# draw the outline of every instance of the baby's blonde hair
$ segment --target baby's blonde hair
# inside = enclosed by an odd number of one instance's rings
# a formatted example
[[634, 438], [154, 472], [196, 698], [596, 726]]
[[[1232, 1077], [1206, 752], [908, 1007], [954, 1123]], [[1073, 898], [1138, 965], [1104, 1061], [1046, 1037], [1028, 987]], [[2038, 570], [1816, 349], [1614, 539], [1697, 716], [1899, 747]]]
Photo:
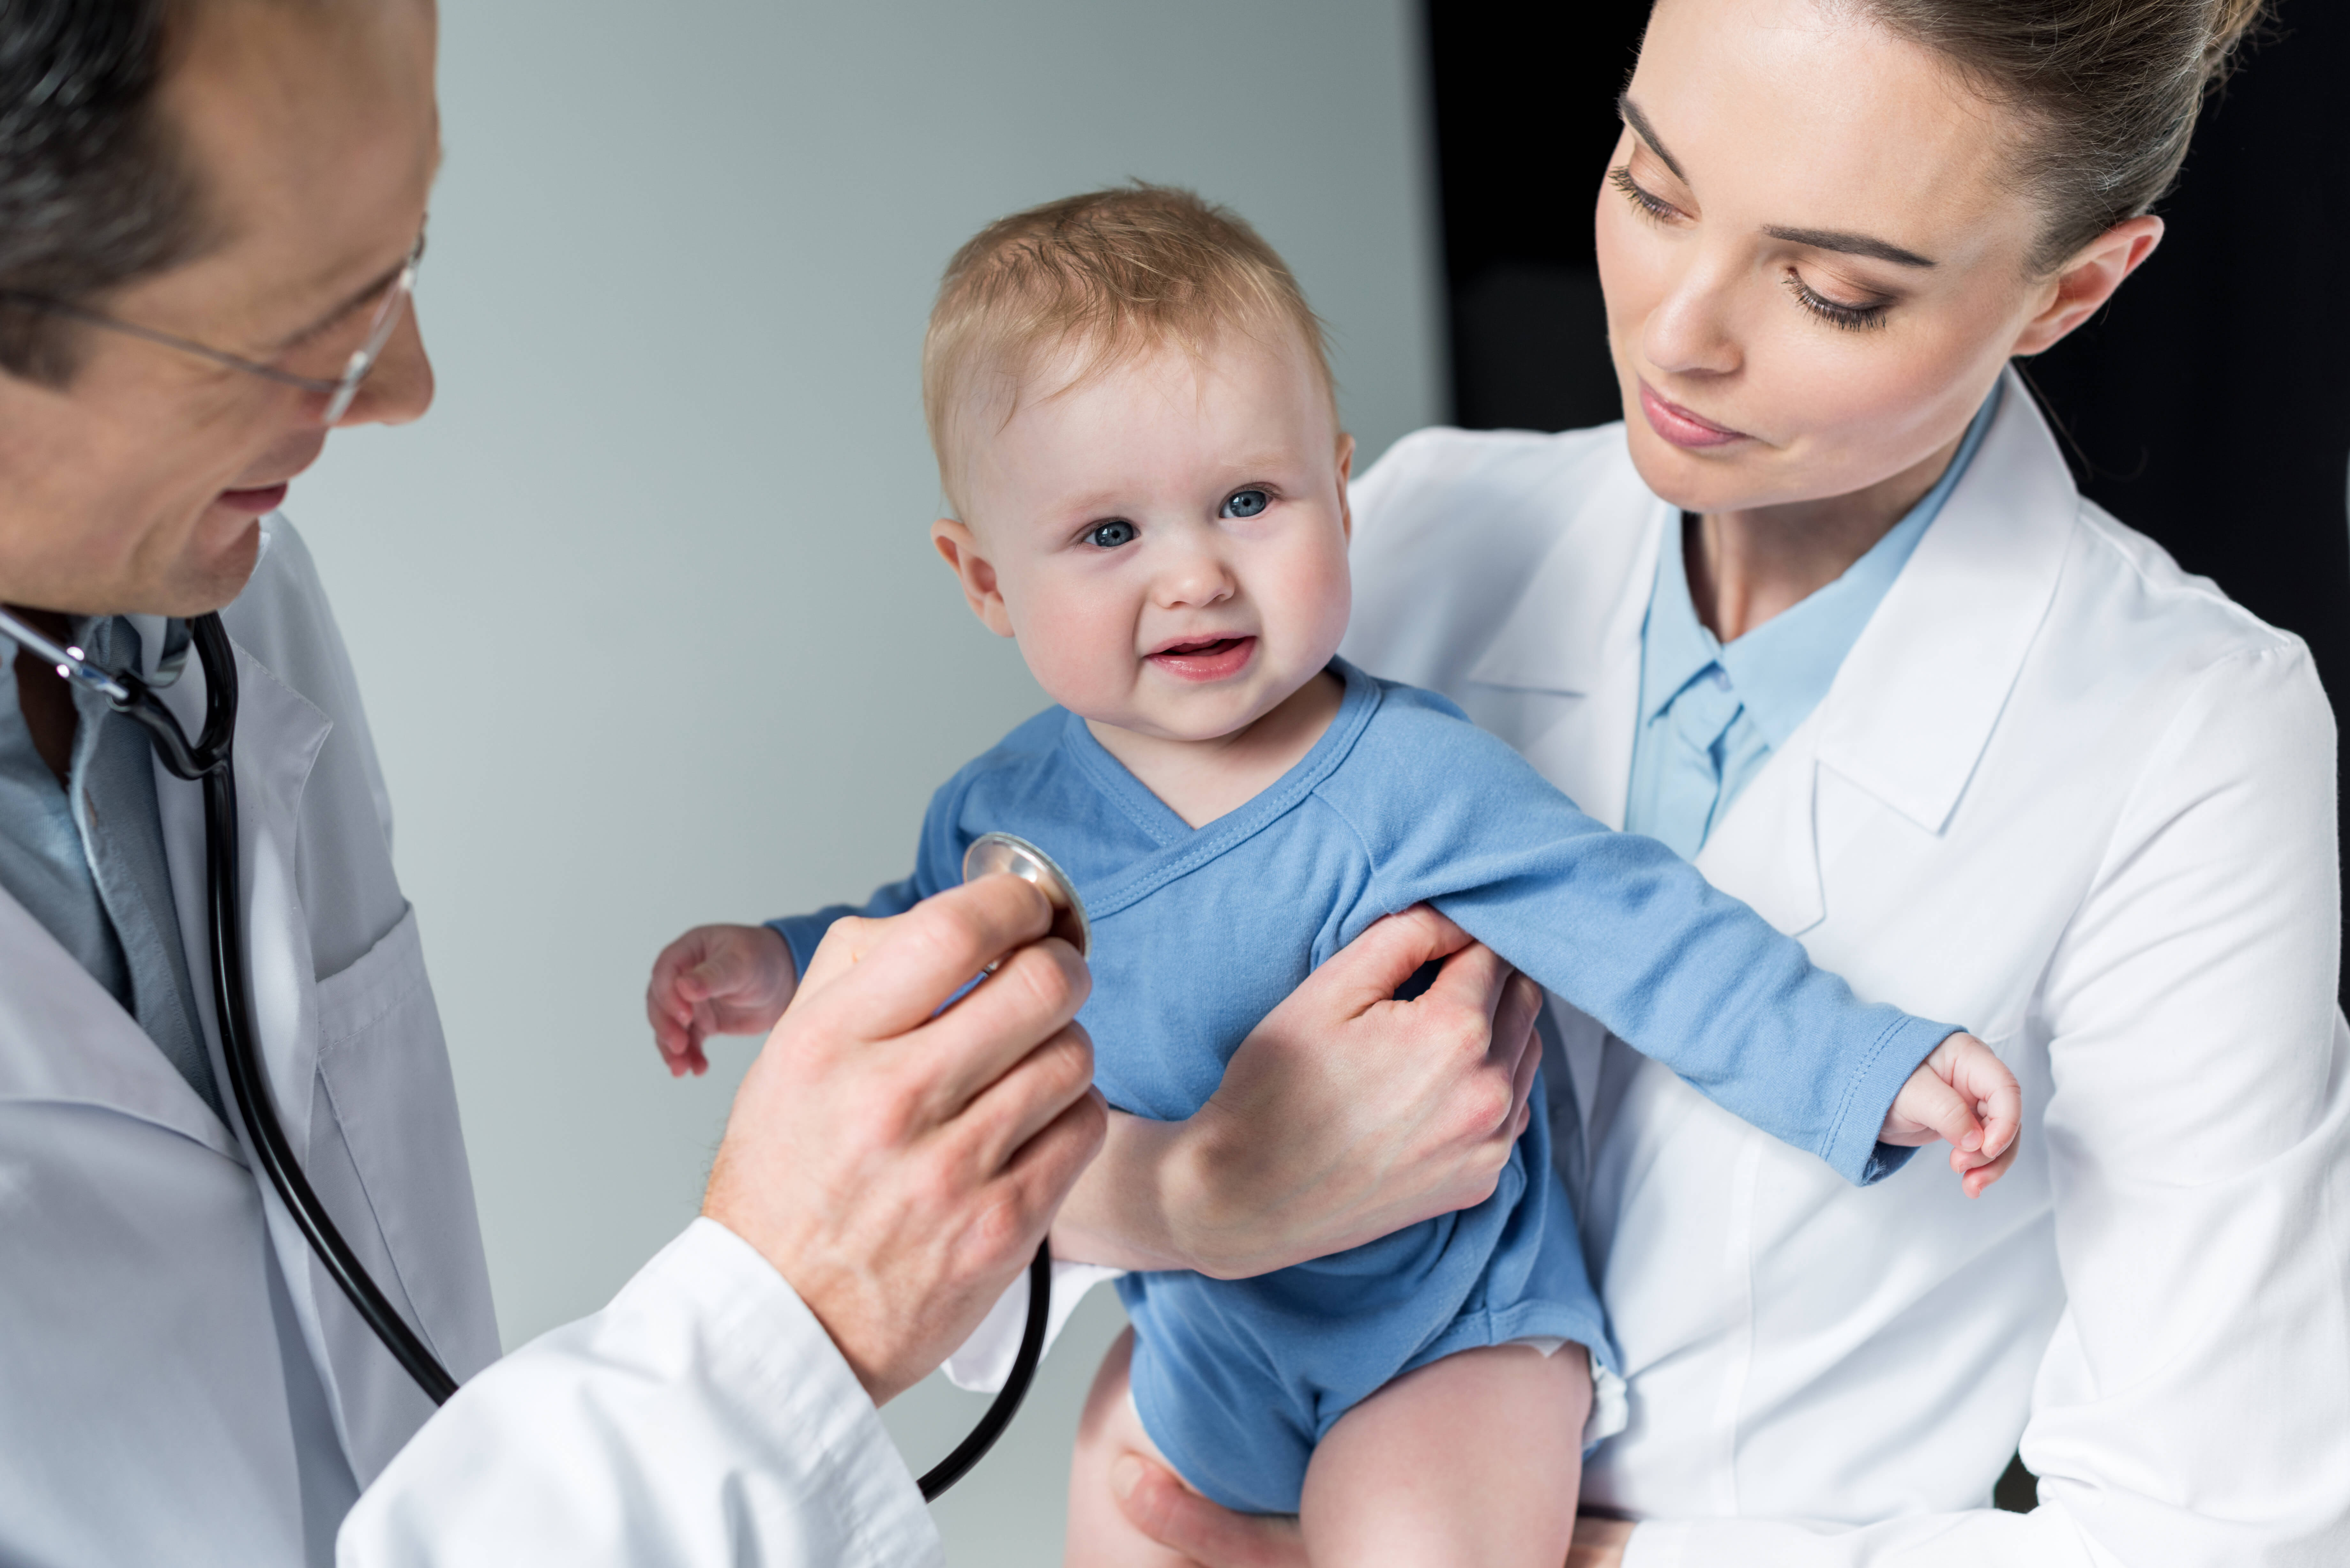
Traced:
[[1243, 219], [1183, 189], [1138, 182], [1058, 200], [997, 220], [962, 246], [946, 269], [923, 345], [923, 394], [929, 432], [950, 504], [958, 504], [956, 450], [978, 378], [992, 371], [1020, 387], [1045, 357], [1072, 343], [1090, 348], [1071, 386], [1139, 355], [1173, 346], [1202, 358], [1225, 330], [1295, 335], [1304, 342], [1335, 414], [1336, 394], [1323, 328], [1285, 264]]

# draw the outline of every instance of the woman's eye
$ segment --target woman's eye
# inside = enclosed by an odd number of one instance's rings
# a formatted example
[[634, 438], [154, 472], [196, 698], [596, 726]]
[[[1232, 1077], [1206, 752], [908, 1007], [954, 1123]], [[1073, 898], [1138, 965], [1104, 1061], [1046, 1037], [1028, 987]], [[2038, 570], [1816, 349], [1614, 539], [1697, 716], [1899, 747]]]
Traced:
[[1096, 524], [1087, 535], [1088, 543], [1104, 549], [1114, 549], [1133, 542], [1138, 535], [1138, 529], [1129, 522], [1120, 518]]
[[1268, 507], [1270, 501], [1268, 494], [1261, 489], [1250, 488], [1234, 493], [1222, 505], [1221, 515], [1227, 518], [1248, 518], [1260, 514]]
[[1642, 214], [1655, 221], [1663, 222], [1680, 215], [1678, 210], [1638, 183], [1631, 174], [1628, 163], [1609, 171], [1608, 180]]
[[1853, 306], [1822, 296], [1804, 284], [1801, 277], [1791, 271], [1786, 276], [1786, 286], [1798, 303], [1814, 315], [1834, 326], [1849, 330], [1868, 330], [1884, 326], [1891, 302], [1881, 301], [1864, 306]]

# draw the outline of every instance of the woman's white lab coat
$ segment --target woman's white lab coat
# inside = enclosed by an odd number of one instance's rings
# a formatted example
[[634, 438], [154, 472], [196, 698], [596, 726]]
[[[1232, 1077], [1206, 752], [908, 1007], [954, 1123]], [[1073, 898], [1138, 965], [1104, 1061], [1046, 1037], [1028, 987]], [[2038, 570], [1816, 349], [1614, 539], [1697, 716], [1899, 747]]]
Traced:
[[[1550, 1044], [1556, 1144], [1629, 1377], [1629, 1427], [1594, 1456], [1586, 1497], [1639, 1518], [1631, 1564], [2350, 1563], [2350, 1040], [2334, 999], [2340, 939], [2333, 720], [2303, 643], [2260, 622], [2080, 496], [2033, 400], [2012, 376], [1985, 445], [1811, 716], [1735, 802], [1697, 862], [1870, 997], [1964, 1024], [1991, 1043], [2024, 1083], [2029, 1117], [2018, 1166], [1971, 1204], [1934, 1150], [1867, 1190], [1735, 1119], [1569, 1009]], [[1645, 615], [1661, 534], [1679, 515], [1647, 492], [1615, 427], [1554, 436], [1430, 431], [1402, 441], [1355, 489], [1357, 610], [1346, 652], [1371, 671], [1446, 691], [1599, 818], [1623, 819]], [[1990, 1512], [1990, 1492], [2019, 1438], [2042, 1501], [2031, 1516]]]
[[[19, 1568], [108, 1563], [266, 1565], [327, 1562], [356, 1487], [377, 1480], [432, 1411], [317, 1266], [242, 1146], [122, 1011], [17, 903], [0, 893], [0, 1560]], [[918, 1562], [937, 1549], [913, 1486], [845, 1365], [779, 1275], [727, 1231], [701, 1221], [642, 1273], [610, 1310], [522, 1352], [460, 1396], [369, 1501], [344, 1551], [352, 1563], [733, 1561], [746, 1543], [779, 1563]], [[278, 518], [262, 566], [224, 619], [238, 648], [242, 696], [236, 751], [256, 1023], [277, 1107], [312, 1181], [379, 1284], [461, 1379], [488, 1366], [499, 1349], [450, 1070], [411, 911], [391, 872], [388, 805], [345, 653], [302, 541]], [[199, 792], [158, 772], [158, 794], [180, 920], [208, 1034], [212, 1032]], [[201, 719], [203, 678], [193, 660], [169, 699], [192, 733]]]

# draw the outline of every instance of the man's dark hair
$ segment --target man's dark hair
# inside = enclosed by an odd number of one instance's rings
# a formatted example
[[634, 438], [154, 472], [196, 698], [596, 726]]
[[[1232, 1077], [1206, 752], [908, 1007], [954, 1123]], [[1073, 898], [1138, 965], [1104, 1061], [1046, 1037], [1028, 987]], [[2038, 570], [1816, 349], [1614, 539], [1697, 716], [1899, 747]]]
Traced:
[[185, 258], [199, 240], [196, 186], [162, 123], [159, 101], [170, 28], [185, 0], [0, 0], [0, 370], [55, 385], [68, 380], [78, 366], [82, 329], [68, 318], [25, 305], [12, 295], [77, 304]]

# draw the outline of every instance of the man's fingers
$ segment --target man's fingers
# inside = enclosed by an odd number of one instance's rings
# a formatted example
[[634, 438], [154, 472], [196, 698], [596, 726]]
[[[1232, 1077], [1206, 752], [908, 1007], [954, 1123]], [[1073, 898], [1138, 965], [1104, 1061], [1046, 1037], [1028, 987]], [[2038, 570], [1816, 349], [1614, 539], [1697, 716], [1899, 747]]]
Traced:
[[925, 1097], [941, 1122], [952, 1118], [1072, 1021], [1089, 993], [1090, 978], [1083, 961], [1067, 943], [1055, 939], [1020, 949], [933, 1021], [909, 1033], [908, 1044], [920, 1055]]
[[1539, 986], [1525, 975], [1514, 975], [1506, 987], [1493, 1023], [1493, 1051], [1498, 1054], [1513, 1052], [1513, 1096], [1522, 1106], [1530, 1101], [1534, 1077], [1542, 1063], [1542, 1049], [1534, 1026], [1544, 999]]
[[1128, 1453], [1114, 1463], [1110, 1481], [1122, 1512], [1144, 1534], [1206, 1568], [1305, 1568], [1307, 1560], [1299, 1529], [1294, 1518], [1237, 1515], [1187, 1490], [1170, 1469], [1142, 1456]]
[[1013, 1152], [1000, 1179], [1010, 1192], [1015, 1210], [1038, 1239], [1047, 1231], [1063, 1201], [1100, 1149], [1107, 1137], [1108, 1112], [1100, 1096], [1088, 1089]]
[[988, 965], [1025, 943], [1033, 943], [1048, 930], [1053, 909], [1039, 889], [1015, 877], [994, 876], [941, 893], [904, 914], [882, 921], [837, 922], [820, 945], [800, 995], [813, 1010], [837, 1017], [841, 1038], [890, 1039], [911, 1032]]
[[1020, 1148], [1091, 1089], [1093, 1071], [1092, 1045], [1081, 1028], [1069, 1023], [990, 1085], [982, 1087], [955, 1120], [958, 1135], [969, 1141], [976, 1179], [984, 1179], [1007, 1166]]

